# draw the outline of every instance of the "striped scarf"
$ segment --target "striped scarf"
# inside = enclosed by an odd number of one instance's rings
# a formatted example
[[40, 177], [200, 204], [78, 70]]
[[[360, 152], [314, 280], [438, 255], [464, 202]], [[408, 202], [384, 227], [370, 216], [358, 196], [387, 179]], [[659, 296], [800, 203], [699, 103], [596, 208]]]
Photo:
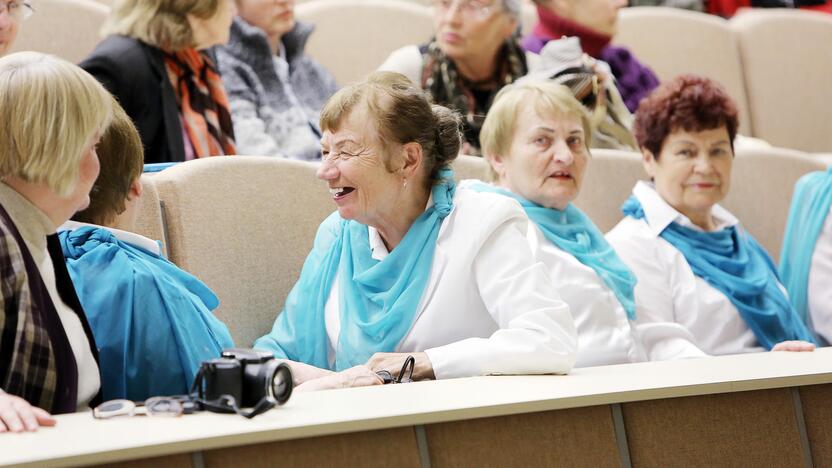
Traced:
[[228, 100], [221, 78], [212, 60], [206, 55], [192, 48], [172, 53], [166, 53], [164, 59], [168, 75], [176, 94], [184, 129], [193, 149], [194, 157], [199, 158], [211, 156], [236, 154], [233, 129]]

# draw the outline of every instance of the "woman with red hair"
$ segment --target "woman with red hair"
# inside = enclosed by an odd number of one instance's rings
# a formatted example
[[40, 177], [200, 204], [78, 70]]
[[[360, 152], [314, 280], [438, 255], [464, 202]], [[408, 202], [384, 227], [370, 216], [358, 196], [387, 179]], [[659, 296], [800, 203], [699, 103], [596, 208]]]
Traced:
[[643, 164], [652, 182], [639, 182], [622, 208], [625, 217], [606, 237], [637, 277], [636, 300], [645, 307], [637, 314], [641, 336], [651, 360], [772, 350], [811, 351], [814, 347], [812, 335], [791, 306], [769, 255], [740, 224], [738, 219], [718, 204], [729, 192], [734, 155], [733, 142], [738, 126], [738, 114], [735, 104], [720, 85], [709, 79], [692, 75], [683, 75], [662, 85], [641, 103], [635, 117], [634, 132], [642, 153]]

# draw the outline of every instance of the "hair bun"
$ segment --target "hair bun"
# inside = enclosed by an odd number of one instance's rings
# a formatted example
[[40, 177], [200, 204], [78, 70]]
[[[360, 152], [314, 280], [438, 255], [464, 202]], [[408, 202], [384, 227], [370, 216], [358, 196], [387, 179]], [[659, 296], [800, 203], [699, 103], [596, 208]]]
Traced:
[[438, 105], [431, 106], [435, 121], [435, 138], [436, 170], [446, 166], [458, 156], [461, 146], [461, 130], [462, 122], [458, 113], [446, 107]]

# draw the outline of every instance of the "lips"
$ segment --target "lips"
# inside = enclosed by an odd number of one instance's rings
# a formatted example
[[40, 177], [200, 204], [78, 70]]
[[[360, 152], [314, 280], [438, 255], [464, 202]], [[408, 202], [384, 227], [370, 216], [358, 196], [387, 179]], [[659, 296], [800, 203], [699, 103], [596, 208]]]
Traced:
[[565, 170], [557, 170], [559, 171], [554, 171], [550, 176], [551, 178], [562, 179], [571, 179], [573, 178], [570, 172]]
[[340, 200], [347, 196], [356, 189], [352, 187], [330, 187], [329, 190], [330, 194], [332, 195], [334, 200]]

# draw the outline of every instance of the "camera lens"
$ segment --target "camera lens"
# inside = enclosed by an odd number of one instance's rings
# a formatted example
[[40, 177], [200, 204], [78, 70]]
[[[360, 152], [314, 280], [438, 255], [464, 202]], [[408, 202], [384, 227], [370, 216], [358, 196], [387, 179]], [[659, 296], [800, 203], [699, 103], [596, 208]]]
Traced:
[[291, 396], [293, 388], [293, 377], [290, 369], [288, 365], [284, 363], [279, 363], [275, 368], [271, 379], [270, 396], [276, 400], [278, 404], [284, 404]]

